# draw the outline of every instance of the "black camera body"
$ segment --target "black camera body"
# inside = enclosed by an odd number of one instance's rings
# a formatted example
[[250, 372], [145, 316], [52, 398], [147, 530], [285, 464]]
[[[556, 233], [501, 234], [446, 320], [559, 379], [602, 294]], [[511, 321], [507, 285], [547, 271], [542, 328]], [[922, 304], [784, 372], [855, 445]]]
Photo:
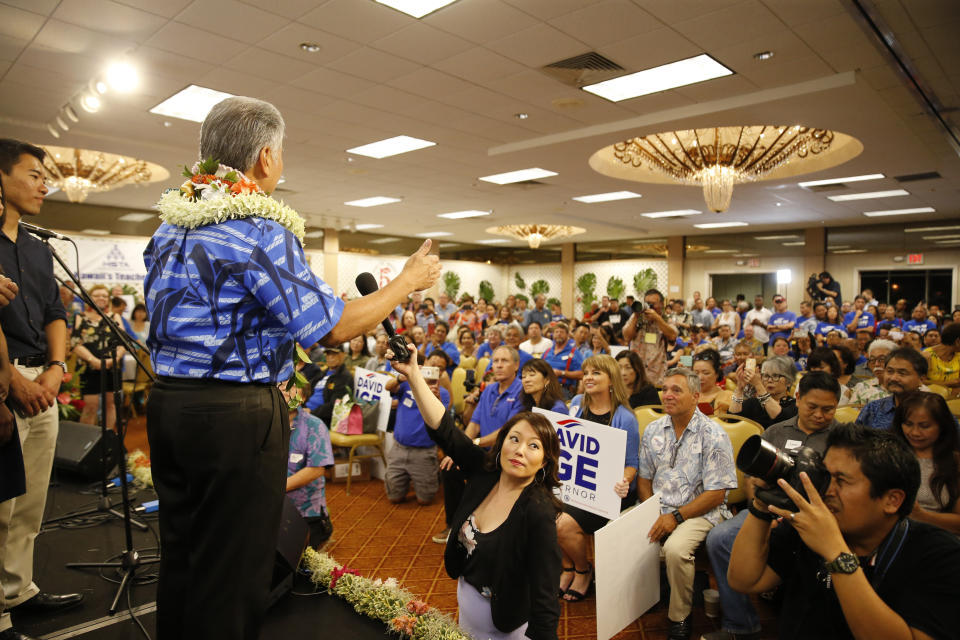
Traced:
[[465, 391], [469, 393], [480, 386], [480, 382], [476, 378], [476, 372], [472, 369], [467, 369], [465, 372], [464, 387]]
[[770, 487], [756, 490], [756, 497], [766, 504], [795, 512], [798, 507], [776, 483], [779, 478], [785, 479], [790, 486], [805, 498], [809, 500], [800, 478], [800, 472], [806, 472], [819, 494], [823, 496], [829, 486], [831, 478], [820, 453], [809, 447], [804, 447], [795, 452], [786, 451], [778, 448], [757, 434], [747, 439], [742, 446], [736, 460], [737, 466], [743, 473], [763, 479]]
[[393, 351], [394, 355], [393, 361], [404, 363], [409, 362], [411, 355], [411, 353], [406, 344], [406, 342], [403, 336], [394, 335], [389, 338], [389, 349]]
[[634, 314], [642, 315], [644, 311], [651, 307], [643, 300], [636, 300], [631, 304], [631, 309]]

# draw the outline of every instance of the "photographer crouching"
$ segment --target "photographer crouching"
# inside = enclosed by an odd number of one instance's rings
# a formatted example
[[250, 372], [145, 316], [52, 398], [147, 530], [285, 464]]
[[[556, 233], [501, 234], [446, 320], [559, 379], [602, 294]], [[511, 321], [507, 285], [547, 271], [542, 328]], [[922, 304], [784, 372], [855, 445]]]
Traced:
[[920, 481], [919, 463], [907, 446], [888, 433], [852, 424], [836, 426], [829, 434], [823, 462], [831, 480], [822, 498], [807, 473], [799, 473], [805, 497], [782, 478], [776, 482], [795, 506], [789, 509], [769, 506], [756, 497], [734, 544], [727, 578], [731, 587], [744, 593], [762, 593], [783, 584], [785, 591], [779, 626], [779, 638], [955, 638], [960, 627], [960, 611], [955, 602], [960, 586], [960, 541], [945, 530], [907, 518], [914, 504]]

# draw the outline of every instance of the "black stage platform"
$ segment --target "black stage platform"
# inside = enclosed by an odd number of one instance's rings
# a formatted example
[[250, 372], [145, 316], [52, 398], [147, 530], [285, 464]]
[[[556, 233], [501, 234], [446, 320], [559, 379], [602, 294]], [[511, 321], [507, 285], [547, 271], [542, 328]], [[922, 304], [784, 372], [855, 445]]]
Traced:
[[[97, 522], [100, 516], [93, 516], [85, 523], [70, 523], [65, 526], [43, 530], [36, 542], [35, 581], [42, 590], [56, 593], [81, 592], [85, 597], [83, 605], [55, 616], [43, 615], [13, 614], [14, 628], [43, 640], [65, 640], [70, 637], [85, 640], [133, 640], [146, 638], [143, 631], [133, 622], [124, 597], [117, 615], [109, 616], [108, 609], [116, 591], [115, 575], [106, 570], [65, 568], [66, 562], [102, 562], [121, 552], [124, 546], [123, 522], [114, 518]], [[291, 637], [313, 637], [321, 628], [324, 633], [359, 640], [380, 640], [388, 636], [384, 624], [359, 615], [341, 599], [323, 594], [303, 595], [287, 594], [268, 612], [261, 638], [269, 640]], [[51, 484], [45, 517], [52, 518], [95, 506], [98, 498], [97, 485], [59, 474]], [[156, 565], [146, 565], [138, 571], [138, 583], [130, 591], [130, 606], [151, 637], [155, 637]], [[152, 527], [150, 531], [133, 530], [134, 547], [144, 555], [154, 553], [158, 544], [156, 536], [157, 518], [155, 514], [137, 517]], [[152, 490], [132, 490], [132, 504], [136, 506], [156, 498]], [[309, 593], [313, 587], [305, 578], [299, 577], [293, 589], [297, 593]], [[119, 504], [119, 489], [111, 491], [112, 502]]]

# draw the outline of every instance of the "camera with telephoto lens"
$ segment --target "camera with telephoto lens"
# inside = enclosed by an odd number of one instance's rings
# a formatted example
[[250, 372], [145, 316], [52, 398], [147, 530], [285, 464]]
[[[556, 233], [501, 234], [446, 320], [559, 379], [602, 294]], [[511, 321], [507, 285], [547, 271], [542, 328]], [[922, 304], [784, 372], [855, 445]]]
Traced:
[[829, 486], [831, 478], [820, 453], [809, 447], [802, 447], [797, 452], [784, 451], [757, 435], [753, 435], [744, 442], [737, 457], [736, 465], [744, 473], [764, 480], [770, 487], [756, 489], [756, 497], [766, 504], [795, 512], [798, 507], [777, 484], [777, 479], [784, 478], [792, 488], [809, 500], [800, 478], [800, 472], [806, 472], [817, 491], [822, 497]]
[[818, 287], [820, 280], [818, 273], [812, 273], [808, 280], [806, 291], [813, 301], [820, 301], [825, 297]]
[[643, 300], [636, 300], [631, 304], [631, 309], [634, 314], [642, 315], [644, 311], [651, 307]]

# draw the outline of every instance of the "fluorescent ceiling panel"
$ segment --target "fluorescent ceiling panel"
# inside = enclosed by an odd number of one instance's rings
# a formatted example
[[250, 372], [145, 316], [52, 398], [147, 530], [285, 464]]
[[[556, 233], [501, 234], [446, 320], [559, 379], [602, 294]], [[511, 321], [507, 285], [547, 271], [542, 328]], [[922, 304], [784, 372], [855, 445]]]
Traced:
[[793, 242], [785, 242], [781, 243], [783, 247], [784, 246], [805, 246], [805, 241], [795, 241]]
[[798, 186], [806, 188], [811, 187], [838, 184], [844, 184], [854, 182], [881, 179], [885, 177], [884, 174], [878, 173], [876, 174], [871, 174], [831, 179], [827, 179], [811, 181], [799, 182]]
[[400, 241], [400, 238], [385, 237], [383, 238], [379, 238], [369, 241], [370, 244], [386, 244]]
[[942, 245], [951, 245], [960, 243], [960, 239], [956, 239], [958, 240], [944, 240], [936, 241], [935, 244]]
[[925, 240], [937, 240], [956, 239], [960, 239], [960, 234], [945, 234], [947, 235], [927, 236], [922, 237]]
[[322, 230], [318, 230], [314, 231], [311, 231], [304, 234], [304, 238], [319, 238], [323, 237], [324, 233]]
[[892, 190], [869, 192], [854, 194], [848, 194], [832, 196], [827, 196], [831, 201], [838, 202], [891, 197], [896, 197], [910, 195], [908, 191], [901, 189]]
[[433, 232], [425, 232], [416, 234], [416, 237], [423, 238], [431, 238], [451, 236], [454, 234], [452, 232], [440, 231], [435, 231]]
[[584, 90], [614, 102], [620, 101], [688, 85], [733, 74], [733, 71], [724, 66], [705, 53], [697, 56], [583, 87]]
[[381, 224], [371, 223], [361, 223], [355, 225], [354, 228], [355, 230], [360, 231], [375, 229], [385, 227]]
[[379, 206], [394, 203], [401, 202], [402, 198], [398, 198], [379, 196], [345, 202], [344, 205], [359, 207], [368, 207]]
[[148, 213], [140, 213], [132, 212], [121, 216], [117, 219], [118, 221], [131, 222], [143, 222], [150, 219], [155, 218], [158, 214]]
[[911, 228], [905, 228], [903, 232], [928, 232], [949, 230], [960, 229], [960, 225], [950, 225], [948, 226], [934, 226]]
[[490, 215], [492, 211], [468, 210], [463, 211], [453, 212], [437, 214], [437, 217], [448, 219], [461, 219], [478, 217]]
[[480, 180], [500, 185], [539, 179], [558, 175], [558, 173], [539, 168], [529, 168], [511, 172], [496, 174], [479, 178]]
[[616, 192], [610, 192], [574, 197], [571, 199], [584, 203], [598, 203], [643, 197], [641, 195], [630, 191], [618, 191]]
[[759, 240], [779, 240], [788, 239], [799, 238], [800, 236], [796, 234], [786, 234], [784, 235], [776, 235], [758, 236], [754, 236], [754, 239]]
[[188, 87], [150, 109], [150, 113], [197, 122], [202, 122], [213, 107], [226, 98], [232, 97], [234, 95], [195, 85], [189, 85]]
[[405, 153], [437, 145], [437, 143], [404, 135], [402, 135], [349, 149], [346, 150], [349, 153], [380, 159]]
[[496, 238], [494, 239], [486, 239], [477, 241], [478, 243], [483, 244], [500, 244], [509, 242], [509, 240], [505, 238]]
[[650, 218], [661, 218], [678, 217], [701, 214], [702, 212], [698, 210], [686, 209], [681, 210], [675, 210], [655, 212], [643, 213], [640, 215]]
[[375, 0], [380, 4], [390, 7], [418, 19], [423, 17], [435, 11], [456, 1], [457, 0]]
[[926, 213], [931, 213], [935, 212], [935, 209], [931, 207], [920, 207], [918, 208], [897, 209], [891, 210], [884, 210], [863, 212], [863, 215], [870, 217], [875, 217], [899, 215], [904, 215]]
[[748, 226], [748, 223], [736, 221], [734, 222], [726, 222], [710, 223], [696, 224], [692, 226], [702, 229], [711, 229], [720, 228], [735, 227]]
[[110, 230], [94, 229], [87, 228], [89, 229], [83, 229], [80, 233], [92, 235], [99, 235], [103, 236], [110, 235]]
[[711, 249], [703, 251], [705, 252], [703, 253], [720, 254], [735, 253], [739, 250], [733, 249]]
[[847, 249], [843, 250], [832, 251], [835, 254], [850, 254], [865, 253], [868, 251], [865, 249]]

